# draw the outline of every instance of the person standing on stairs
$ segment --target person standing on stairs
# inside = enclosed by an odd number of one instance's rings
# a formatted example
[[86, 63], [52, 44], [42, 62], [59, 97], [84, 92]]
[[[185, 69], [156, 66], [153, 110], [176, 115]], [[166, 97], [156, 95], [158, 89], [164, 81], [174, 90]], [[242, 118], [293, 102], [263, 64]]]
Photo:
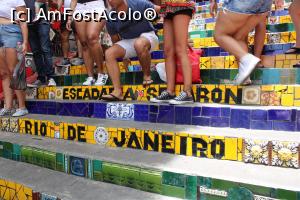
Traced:
[[[17, 50], [16, 50], [18, 46], [24, 55], [26, 54], [28, 46], [28, 30], [26, 22], [18, 21], [14, 25], [12, 22], [13, 16], [11, 16], [11, 10], [13, 9], [20, 13], [26, 13], [26, 8], [24, 0], [0, 0], [0, 59], [0, 72], [4, 94], [5, 107], [0, 110], [0, 116], [7, 116], [11, 115], [14, 117], [19, 117], [28, 114], [25, 104], [25, 92], [20, 90], [15, 90], [18, 101], [18, 105], [19, 107], [15, 113], [13, 110], [13, 101], [14, 91], [10, 88], [10, 84], [13, 73], [18, 61]], [[23, 20], [27, 18], [26, 17], [22, 17]]]
[[[167, 81], [167, 90], [162, 92], [160, 96], [150, 99], [150, 101], [156, 103], [163, 102], [167, 102], [171, 104], [178, 104], [193, 103], [194, 101], [192, 94], [192, 68], [189, 59], [187, 50], [188, 44], [188, 31], [189, 23], [192, 17], [193, 13], [195, 9], [195, 3], [191, 0], [161, 0], [161, 12], [164, 18], [164, 48], [166, 69]], [[176, 65], [176, 58], [178, 58], [180, 62], [183, 69], [184, 84], [184, 88], [182, 92], [176, 98], [175, 93], [175, 87]]]
[[[296, 35], [296, 42], [295, 46], [291, 48], [291, 49], [286, 52], [286, 54], [300, 54], [300, 0], [294, 0], [290, 6], [289, 11], [293, 22], [295, 27]], [[300, 61], [298, 64], [300, 68]]]
[[[30, 10], [30, 16], [31, 22], [28, 26], [29, 34], [29, 40], [30, 46], [32, 50], [34, 61], [37, 68], [38, 80], [31, 84], [27, 86], [32, 87], [38, 87], [46, 84], [49, 86], [57, 86], [53, 78], [54, 73], [53, 62], [53, 56], [51, 46], [50, 35], [49, 37], [50, 29], [50, 23], [43, 18], [42, 19], [38, 19], [35, 13], [35, 0], [25, 0], [26, 5]], [[47, 13], [47, 6], [45, 5], [40, 9], [43, 9], [44, 13]], [[35, 20], [33, 23], [33, 18]]]
[[[78, 37], [82, 46], [84, 62], [87, 70], [88, 76], [87, 80], [82, 84], [85, 86], [92, 86], [90, 85], [102, 86], [106, 84], [108, 78], [108, 74], [104, 74], [104, 59], [103, 50], [99, 42], [99, 36], [105, 25], [105, 20], [97, 21], [97, 19], [90, 19], [91, 20], [87, 20], [75, 21], [75, 26]], [[105, 5], [105, 0], [71, 0], [71, 8], [74, 12], [79, 14], [84, 15], [88, 13], [100, 15], [106, 10]], [[71, 32], [71, 25], [73, 18], [72, 16], [69, 16], [67, 24], [67, 29]], [[98, 76], [96, 81], [94, 75], [94, 64], [95, 62], [98, 69]]]
[[[239, 59], [239, 72], [235, 80], [235, 84], [239, 85], [243, 84], [250, 75], [260, 61], [260, 58], [253, 55], [248, 52], [248, 46], [246, 38], [248, 37], [249, 32], [255, 28], [262, 20], [265, 20], [266, 15], [271, 9], [273, 1], [271, 0], [258, 0], [244, 1], [242, 2], [238, 0], [227, 0], [223, 5], [223, 9], [219, 12], [216, 23], [214, 38], [217, 44], [231, 54], [235, 56], [238, 61]], [[215, 0], [210, 0], [211, 4], [210, 9], [211, 14], [214, 16], [217, 11], [217, 4]], [[283, 0], [277, 0], [276, 3], [283, 3]]]
[[160, 7], [153, 4], [147, 0], [108, 0], [108, 2], [112, 8], [111, 12], [124, 13], [129, 13], [130, 8], [132, 13], [139, 11], [141, 14], [141, 20], [128, 19], [124, 20], [117, 19], [115, 20], [110, 20], [107, 25], [108, 32], [111, 36], [114, 45], [106, 51], [105, 55], [108, 72], [113, 83], [114, 90], [111, 94], [102, 96], [102, 99], [108, 101], [118, 101], [123, 100], [122, 91], [120, 80], [120, 70], [118, 64], [117, 59], [121, 58], [126, 59], [138, 56], [144, 73], [144, 79], [143, 84], [148, 85], [152, 83], [150, 71], [151, 59], [151, 51], [159, 44], [158, 38], [155, 33], [153, 25], [144, 16], [144, 14], [147, 9], [154, 9], [157, 13], [160, 9]]
[[[62, 12], [61, 21], [60, 32], [62, 48], [63, 56], [64, 57], [62, 61], [56, 65], [59, 67], [68, 66], [72, 65], [68, 57], [68, 55], [70, 47], [69, 36], [70, 38], [71, 31], [68, 30], [66, 25], [67, 21], [64, 17], [63, 13], [65, 9], [69, 9], [71, 4], [71, 0], [57, 0], [57, 8]], [[84, 63], [82, 57], [82, 48], [80, 42], [76, 33], [75, 27], [73, 25], [75, 24], [72, 24], [72, 30], [74, 34], [77, 47], [78, 60], [77, 58], [74, 64], [72, 61], [73, 66], [74, 65], [83, 65]]]

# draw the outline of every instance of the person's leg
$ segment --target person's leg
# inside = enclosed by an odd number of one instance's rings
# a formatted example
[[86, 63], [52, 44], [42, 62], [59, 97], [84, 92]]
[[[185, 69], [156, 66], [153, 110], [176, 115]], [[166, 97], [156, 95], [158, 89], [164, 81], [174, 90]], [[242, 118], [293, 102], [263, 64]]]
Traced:
[[246, 39], [245, 39], [250, 31], [254, 29], [260, 21], [264, 20], [265, 14], [257, 15], [249, 15], [234, 13], [229, 11], [223, 12], [225, 11], [220, 11], [217, 21], [215, 35], [215, 41], [223, 48], [233, 55], [240, 61], [239, 66], [239, 73], [236, 79], [236, 84], [242, 84], [247, 78], [255, 68], [258, 63], [259, 63], [260, 59], [248, 53], [248, 50], [244, 47], [247, 46]]
[[[189, 59], [187, 51], [188, 43], [188, 28], [191, 17], [187, 15], [181, 14], [182, 15], [177, 15], [173, 17], [174, 36], [176, 56], [181, 64], [183, 73], [184, 81], [184, 89], [183, 89], [190, 97], [191, 95], [192, 81], [192, 70]], [[176, 25], [180, 23], [180, 26]]]
[[87, 71], [89, 77], [94, 77], [94, 70], [93, 72], [94, 63], [92, 58], [91, 53], [88, 47], [87, 30], [87, 22], [83, 21], [79, 22], [75, 22], [76, 31], [79, 39], [82, 46], [83, 57]]
[[240, 60], [240, 59], [248, 53], [239, 43], [233, 36], [234, 35], [247, 24], [247, 22], [251, 17], [251, 15], [249, 15], [234, 13], [229, 11], [223, 12], [225, 11], [220, 11], [218, 16], [217, 18], [215, 30], [214, 38], [217, 44]]
[[36, 24], [32, 25], [29, 25], [28, 27], [29, 35], [29, 41], [30, 45], [33, 55], [34, 62], [36, 67], [36, 71], [38, 74], [38, 80], [44, 83], [46, 82], [45, 75], [46, 77], [45, 70], [45, 66], [44, 57], [42, 53], [42, 48], [41, 48], [39, 36], [38, 31], [38, 25]]
[[145, 37], [141, 37], [135, 40], [134, 47], [138, 56], [139, 60], [143, 70], [144, 75], [144, 79], [143, 79], [145, 84], [150, 83], [151, 79], [150, 67], [151, 65], [151, 54], [150, 49], [151, 51], [151, 45], [150, 41], [146, 38]]
[[[119, 66], [117, 60], [118, 58], [122, 58], [125, 56], [126, 52], [126, 50], [119, 45], [117, 44], [115, 44], [105, 52], [106, 63], [108, 67], [107, 68], [110, 78], [112, 81], [114, 87], [114, 91], [111, 94], [120, 99], [122, 99], [122, 91], [120, 79], [120, 71]], [[106, 95], [102, 98], [111, 97], [108, 95]]]
[[259, 58], [261, 58], [262, 53], [264, 45], [266, 33], [266, 20], [263, 21], [262, 21], [255, 27], [255, 31], [254, 46], [254, 55]]
[[292, 20], [293, 21], [296, 33], [296, 43], [294, 47], [294, 48], [298, 48], [298, 50], [296, 49], [291, 49], [286, 52], [287, 53], [300, 53], [300, 0], [294, 0], [294, 1], [291, 5], [289, 9], [289, 10]]
[[[11, 73], [13, 73], [16, 66], [18, 62], [16, 49], [8, 48], [10, 49], [6, 49], [6, 56], [5, 54], [6, 59], [6, 63]], [[26, 108], [25, 103], [25, 91], [19, 90], [15, 90], [16, 96], [17, 96], [19, 109], [24, 109]], [[4, 88], [7, 87], [8, 87], [7, 92], [8, 93], [12, 95], [12, 96], [9, 97], [13, 97], [13, 92], [14, 91], [10, 89], [10, 84], [11, 80], [10, 75], [6, 82]], [[12, 103], [12, 99], [8, 98], [9, 103]]]
[[62, 30], [60, 36], [61, 36], [62, 50], [64, 59], [67, 59], [68, 57], [69, 47], [70, 49], [69, 38], [70, 33], [69, 31], [65, 29], [66, 30]]
[[54, 75], [53, 61], [52, 59], [53, 55], [52, 51], [50, 38], [49, 34], [50, 30], [50, 24], [48, 23], [39, 23], [38, 26], [39, 40], [43, 56], [44, 60], [45, 71], [46, 77], [49, 81], [49, 85], [51, 84], [52, 86], [56, 84], [52, 78], [53, 74]]
[[77, 53], [79, 58], [83, 58], [83, 53], [82, 46], [78, 38], [77, 34], [75, 34], [75, 38], [77, 46]]
[[167, 91], [170, 95], [174, 95], [175, 93], [175, 82], [176, 70], [175, 51], [174, 42], [175, 44], [174, 34], [175, 36], [173, 24], [172, 20], [168, 19], [166, 19], [165, 18], [163, 27], [164, 29], [164, 49], [165, 61], [165, 65], [167, 80]]
[[[4, 98], [5, 108], [10, 110], [11, 108], [12, 110], [13, 98], [13, 93], [11, 89], [10, 88], [10, 82], [12, 73], [8, 66], [8, 65], [6, 62], [6, 51], [4, 48], [0, 48], [0, 63], [1, 73], [2, 83]], [[12, 55], [11, 56], [12, 58]]]
[[[254, 50], [254, 55], [259, 58], [262, 59], [262, 53], [264, 45], [265, 38], [266, 34], [266, 20], [265, 20], [261, 22], [255, 27]], [[259, 66], [262, 67], [263, 65], [263, 63], [260, 63]]]
[[104, 58], [103, 51], [99, 41], [100, 32], [102, 31], [105, 25], [105, 21], [97, 22], [92, 21], [88, 23], [87, 24], [87, 30], [86, 28], [87, 34], [87, 40], [88, 46], [90, 50], [92, 56], [96, 64], [98, 69], [98, 73], [103, 74], [104, 72], [104, 64], [103, 66]]

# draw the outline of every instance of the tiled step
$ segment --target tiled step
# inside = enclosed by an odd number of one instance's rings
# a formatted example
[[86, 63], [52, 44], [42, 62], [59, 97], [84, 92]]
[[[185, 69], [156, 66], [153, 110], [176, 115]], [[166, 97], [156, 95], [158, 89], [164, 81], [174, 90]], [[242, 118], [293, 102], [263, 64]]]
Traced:
[[[300, 68], [290, 69], [263, 68], [262, 68], [259, 68], [254, 71], [251, 76], [252, 83], [255, 85], [261, 85], [284, 84], [292, 85], [296, 84], [300, 84]], [[234, 79], [238, 73], [238, 69], [202, 69], [200, 75], [201, 73], [202, 84], [234, 84]], [[54, 76], [57, 86], [82, 86], [88, 75], [58, 75]], [[140, 71], [136, 72], [125, 72], [121, 73], [121, 85], [141, 85], [143, 82], [143, 73]], [[154, 84], [163, 84], [164, 82], [160, 79], [159, 75], [156, 71], [152, 71], [151, 74]], [[110, 78], [106, 84], [107, 85], [112, 85]]]
[[[32, 187], [27, 187], [26, 185], [18, 183], [14, 181], [11, 181], [12, 177], [10, 175], [9, 179], [11, 180], [5, 180], [7, 179], [0, 178], [0, 198], [4, 200], [12, 199], [21, 199], [19, 200], [25, 199], [23, 200], [31, 199], [35, 200], [46, 199], [44, 198], [51, 200], [60, 200], [55, 196], [50, 195], [43, 192], [39, 192], [33, 191]], [[1, 170], [0, 175], [2, 177], [6, 176], [13, 171], [12, 169], [14, 168], [16, 163], [12, 161], [10, 161], [0, 158], [0, 163], [1, 167], [5, 166], [6, 168], [7, 166], [6, 171], [7, 174], [3, 174], [5, 170]], [[14, 171], [16, 173], [20, 171]], [[10, 171], [7, 170], [8, 168]]]
[[[204, 26], [203, 28], [202, 25], [197, 25], [199, 26], [192, 27], [192, 29], [189, 33], [190, 38], [202, 38], [213, 37], [214, 31], [213, 26], [214, 28], [214, 24], [210, 23], [211, 24], [206, 25], [205, 29], [203, 30]], [[281, 24], [267, 25], [267, 31], [270, 33], [291, 32], [295, 31], [294, 25], [291, 23], [283, 23]], [[207, 30], [206, 28], [208, 28], [212, 30]], [[193, 29], [194, 27], [194, 31]], [[210, 26], [212, 27], [209, 27]]]
[[[156, 154], [149, 152], [137, 151], [130, 149], [116, 149], [104, 148], [100, 145], [90, 146], [80, 143], [75, 143], [59, 140], [54, 143], [51, 139], [44, 138], [37, 140], [29, 136], [24, 135], [20, 136], [6, 133], [0, 133], [0, 139], [3, 143], [5, 152], [13, 156], [7, 158], [28, 162], [32, 164], [57, 170], [57, 166], [61, 166], [58, 170], [79, 176], [82, 171], [88, 173], [80, 175], [94, 180], [108, 182], [144, 190], [143, 186], [146, 180], [149, 186], [148, 191], [159, 193], [192, 199], [203, 197], [217, 197], [220, 193], [226, 196], [230, 196], [234, 193], [239, 196], [247, 190], [250, 199], [256, 198], [252, 195], [256, 195], [275, 198], [277, 199], [293, 197], [295, 200], [299, 195], [299, 175], [298, 170], [293, 169], [275, 168], [270, 167], [233, 162], [204, 159], [198, 160], [192, 157], [175, 156], [170, 154]], [[58, 160], [57, 164], [53, 165], [54, 160]], [[76, 163], [76, 168], [72, 166]], [[222, 164], [222, 168], [218, 167]]]
[[27, 101], [27, 107], [30, 113], [35, 114], [55, 115], [64, 116], [85, 117], [89, 117], [101, 119], [116, 120], [123, 120], [141, 122], [161, 123], [183, 125], [194, 125], [212, 127], [222, 127], [241, 128], [257, 130], [268, 130], [291, 131], [300, 131], [300, 112], [298, 107], [291, 108], [287, 107], [262, 107], [230, 106], [226, 106], [202, 104], [198, 104], [191, 106], [181, 106], [159, 105], [140, 103], [135, 102], [131, 103], [110, 103], [90, 101], [73, 101], [67, 102], [59, 100], [45, 101], [33, 101]]
[[[211, 57], [200, 57], [200, 69], [238, 69], [238, 64], [234, 56], [215, 56]], [[265, 68], [290, 68], [297, 67], [296, 65], [300, 60], [300, 55], [293, 54], [291, 55], [279, 54], [275, 56], [263, 56], [263, 60], [262, 64], [263, 64]], [[55, 75], [83, 75], [87, 74], [85, 66], [71, 66], [69, 67], [55, 67]], [[133, 59], [130, 64], [126, 69], [123, 62], [119, 62], [119, 66], [120, 72], [133, 72], [142, 71], [142, 67], [140, 65], [139, 61]], [[166, 60], [162, 59], [152, 59], [152, 65], [155, 65], [159, 63], [162, 63]], [[83, 79], [79, 79], [82, 81], [83, 83]]]
[[[102, 145], [108, 148], [126, 148], [146, 151], [166, 153], [177, 155], [197, 157], [200, 160], [204, 158], [235, 161], [249, 163], [299, 169], [299, 148], [300, 140], [297, 132], [272, 131], [255, 131], [239, 129], [234, 129], [214, 128], [177, 125], [158, 124], [142, 122], [104, 120], [79, 117], [61, 117], [46, 115], [29, 115], [29, 116], [17, 119], [13, 118], [2, 118], [2, 126], [0, 130], [29, 135], [46, 137], [54, 139], [61, 139], [96, 145]], [[257, 151], [262, 152], [256, 156]]]
[[[267, 33], [265, 37], [265, 45], [270, 44], [268, 45], [275, 44], [296, 43], [296, 32], [283, 32], [281, 33]], [[215, 41], [213, 37], [208, 37], [206, 38], [191, 38], [191, 39], [193, 42], [193, 47], [196, 48], [202, 48], [217, 47], [218, 45]], [[250, 34], [249, 39], [248, 37], [249, 45], [253, 45], [254, 43], [254, 34]]]
[[[3, 192], [0, 194], [0, 198], [12, 200], [16, 199], [21, 200], [57, 200], [61, 199], [66, 200], [101, 200], [116, 199], [133, 200], [148, 199], [159, 200], [163, 199], [174, 200], [178, 199], [157, 194], [145, 192], [125, 187], [114, 185], [107, 183], [91, 181], [80, 177], [71, 176], [63, 173], [54, 171], [29, 164], [9, 160], [0, 158], [0, 176], [10, 181], [3, 181], [5, 185], [0, 186]], [[20, 183], [25, 185], [29, 185], [31, 188], [25, 186], [25, 192], [19, 191], [19, 188], [14, 189], [14, 187], [19, 187]], [[13, 195], [18, 194], [18, 197]], [[2, 194], [7, 196], [1, 196]], [[39, 191], [41, 192], [34, 192]]]
[[[273, 106], [300, 106], [300, 86], [296, 85], [273, 85], [251, 86], [217, 85], [195, 85], [193, 87], [193, 95], [196, 103], [212, 103], [236, 105], [250, 105]], [[50, 99], [63, 100], [101, 100], [102, 95], [108, 94], [113, 90], [112, 86], [77, 86], [55, 87], [47, 87], [33, 88], [27, 88], [27, 100], [33, 99], [46, 100]], [[147, 102], [153, 97], [158, 96], [162, 91], [166, 90], [166, 85], [151, 85], [147, 87], [140, 85], [123, 85], [123, 99], [129, 102], [135, 100]], [[176, 92], [177, 96], [182, 90], [182, 85], [176, 85]]]
[[[133, 184], [139, 179], [142, 182], [148, 180], [148, 185], [152, 185], [152, 192], [160, 192], [162, 187], [162, 193], [168, 195], [172, 194], [181, 197], [188, 193], [192, 198], [188, 199], [195, 199], [197, 188], [200, 193], [198, 196], [211, 197], [209, 194], [216, 196], [221, 193], [226, 196], [236, 192], [238, 196], [246, 190], [238, 191], [242, 188], [246, 188], [248, 193], [250, 189], [250, 195], [249, 199], [253, 199], [253, 195], [257, 195], [279, 199], [296, 199], [299, 194], [299, 175], [298, 170], [291, 169], [277, 168], [233, 162], [204, 159], [198, 159], [191, 157], [174, 156], [170, 154], [156, 154], [149, 152], [137, 151], [129, 149], [118, 149], [102, 148], [101, 145], [97, 146], [90, 146], [78, 143], [73, 143], [58, 140], [54, 142], [46, 138], [35, 140], [29, 136], [20, 136], [4, 133], [0, 135], [0, 140], [9, 143], [4, 147], [10, 146], [14, 147], [8, 149], [8, 153], [15, 153], [16, 160], [21, 157], [25, 161], [30, 161], [30, 151], [39, 151], [39, 154], [32, 153], [31, 159], [35, 165], [44, 166], [46, 162], [42, 163], [41, 157], [46, 156], [47, 164], [48, 168], [53, 159], [50, 155], [54, 153], [58, 153], [68, 160], [62, 163], [63, 159], [60, 158], [59, 166], [69, 165], [75, 162], [80, 164], [70, 172], [74, 174], [81, 170], [88, 171], [91, 161], [95, 163], [102, 164], [102, 168], [94, 168], [93, 173], [98, 175], [93, 180], [102, 180], [122, 185], [127, 182], [126, 186], [133, 187], [139, 187]], [[84, 177], [89, 177], [88, 172]], [[169, 191], [167, 194], [163, 191]], [[217, 194], [213, 191], [219, 191]], [[21, 151], [16, 152], [19, 148]], [[140, 173], [137, 177], [138, 170]], [[60, 170], [64, 171], [64, 167]], [[87, 165], [82, 164], [87, 162]], [[202, 186], [200, 191], [199, 186]]]

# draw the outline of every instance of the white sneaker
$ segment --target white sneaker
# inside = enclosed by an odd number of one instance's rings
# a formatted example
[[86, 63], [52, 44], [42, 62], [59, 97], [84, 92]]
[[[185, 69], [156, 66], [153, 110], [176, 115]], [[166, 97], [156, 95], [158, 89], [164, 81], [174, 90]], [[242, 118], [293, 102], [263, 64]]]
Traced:
[[90, 86], [94, 84], [95, 83], [95, 79], [92, 77], [88, 77], [84, 83], [83, 82], [83, 86]]
[[260, 61], [260, 59], [256, 57], [251, 54], [248, 54], [244, 57], [246, 58], [241, 58], [245, 61], [239, 63], [239, 72], [236, 78], [235, 82], [237, 85], [241, 85], [250, 75], [255, 68], [256, 66]]
[[10, 116], [13, 112], [13, 110], [12, 109], [3, 108], [0, 110], [0, 114], [1, 118], [3, 116]]
[[29, 113], [27, 109], [25, 108], [21, 109], [17, 109], [16, 112], [11, 116], [14, 117], [20, 117], [28, 114]]
[[56, 83], [54, 79], [52, 78], [50, 78], [48, 82], [48, 86], [56, 86]]
[[96, 86], [102, 86], [106, 85], [106, 83], [108, 79], [108, 75], [106, 74], [100, 74], [99, 72], [97, 80], [95, 83]]

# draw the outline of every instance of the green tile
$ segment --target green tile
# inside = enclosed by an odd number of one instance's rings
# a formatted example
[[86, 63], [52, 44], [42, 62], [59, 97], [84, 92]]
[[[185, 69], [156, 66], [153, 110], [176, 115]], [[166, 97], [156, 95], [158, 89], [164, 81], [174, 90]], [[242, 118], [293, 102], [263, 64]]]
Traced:
[[196, 200], [197, 198], [197, 177], [195, 176], [187, 176], [186, 183], [186, 199]]
[[158, 171], [143, 169], [141, 169], [139, 179], [140, 181], [149, 183], [150, 184], [154, 184], [158, 185], [162, 184], [162, 173]]
[[55, 170], [56, 168], [56, 153], [48, 151], [44, 151], [44, 156], [43, 154], [44, 162], [44, 167], [50, 169]]
[[21, 147], [21, 161], [24, 162], [28, 163], [32, 163], [32, 150], [34, 150], [30, 147], [23, 147], [25, 146]]
[[186, 177], [185, 175], [171, 172], [164, 171], [162, 174], [162, 180], [163, 184], [168, 185], [176, 186], [181, 187], [185, 187], [186, 185]]
[[200, 186], [204, 186], [208, 188], [211, 188], [212, 187], [212, 183], [213, 179], [212, 178], [204, 177], [198, 177], [197, 180], [197, 185]]
[[179, 187], [168, 185], [162, 185], [162, 195], [164, 195], [174, 197], [185, 199], [185, 188]]
[[57, 171], [64, 172], [65, 170], [65, 156], [61, 153], [56, 153], [56, 169]]
[[236, 188], [230, 188], [228, 191], [228, 193], [227, 200], [253, 200], [253, 195], [251, 191], [246, 188], [238, 187], [234, 187]]
[[297, 192], [280, 189], [277, 189], [277, 193], [276, 198], [287, 200], [295, 200], [299, 197], [296, 196], [298, 196]]
[[239, 184], [234, 182], [228, 181], [217, 179], [213, 179], [212, 183], [211, 188], [221, 190], [226, 190], [226, 191], [231, 188], [237, 187]]

